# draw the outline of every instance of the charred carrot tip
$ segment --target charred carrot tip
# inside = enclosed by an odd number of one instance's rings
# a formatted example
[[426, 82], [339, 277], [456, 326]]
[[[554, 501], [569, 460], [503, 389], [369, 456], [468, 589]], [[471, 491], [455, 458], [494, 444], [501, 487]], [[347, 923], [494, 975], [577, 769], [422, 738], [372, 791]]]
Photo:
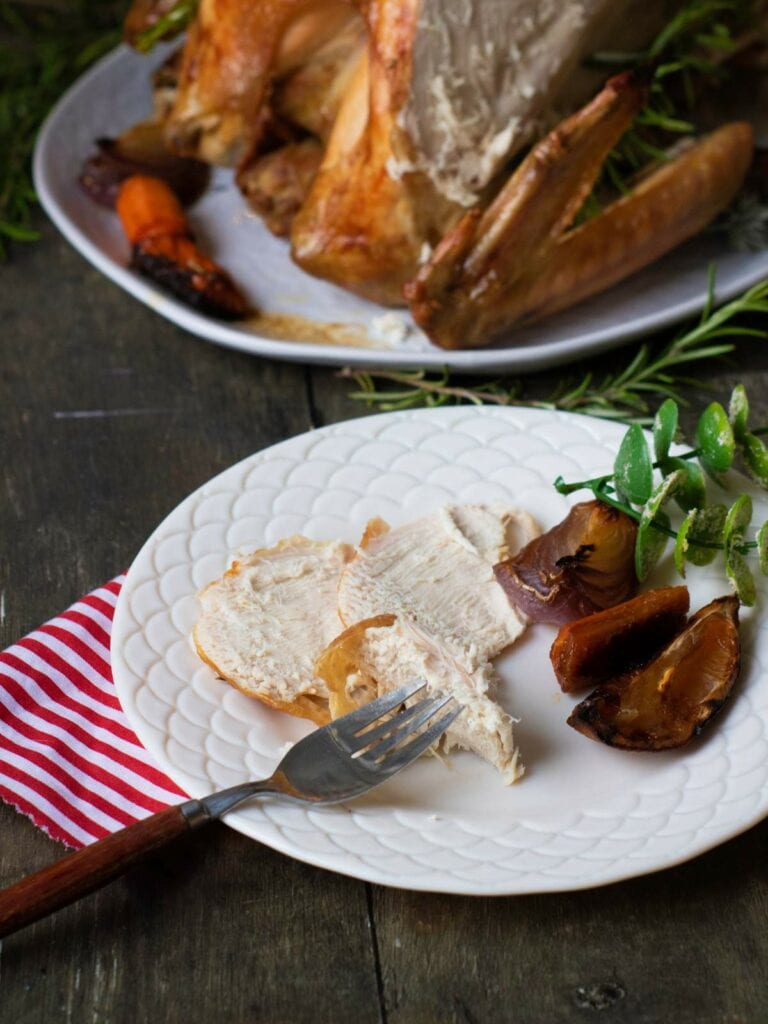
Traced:
[[118, 192], [116, 209], [127, 237], [132, 246], [132, 265], [139, 273], [153, 280], [193, 308], [210, 315], [229, 320], [243, 318], [250, 311], [247, 303], [227, 273], [199, 250], [191, 236], [181, 204], [169, 186], [159, 178], [143, 175], [134, 175], [125, 179]]
[[227, 273], [198, 249], [190, 238], [182, 236], [157, 235], [133, 246], [131, 265], [134, 269], [163, 287], [189, 306], [201, 312], [221, 319], [232, 320], [244, 318], [250, 311], [249, 306]]
[[134, 245], [154, 236], [161, 235], [184, 235], [188, 233], [187, 223], [182, 206], [170, 187], [161, 179], [144, 175], [133, 175], [124, 181], [119, 190], [116, 203], [116, 210], [129, 241]]

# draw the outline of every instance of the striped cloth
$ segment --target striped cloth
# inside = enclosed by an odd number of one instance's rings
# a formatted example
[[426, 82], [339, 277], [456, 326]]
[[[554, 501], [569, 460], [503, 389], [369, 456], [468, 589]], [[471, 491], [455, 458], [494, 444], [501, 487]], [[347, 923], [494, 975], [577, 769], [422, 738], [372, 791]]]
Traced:
[[183, 799], [184, 793], [154, 765], [130, 727], [117, 698], [110, 669], [110, 634], [117, 596], [125, 576], [117, 576], [0, 654], [0, 798], [28, 817], [53, 838], [77, 849]]

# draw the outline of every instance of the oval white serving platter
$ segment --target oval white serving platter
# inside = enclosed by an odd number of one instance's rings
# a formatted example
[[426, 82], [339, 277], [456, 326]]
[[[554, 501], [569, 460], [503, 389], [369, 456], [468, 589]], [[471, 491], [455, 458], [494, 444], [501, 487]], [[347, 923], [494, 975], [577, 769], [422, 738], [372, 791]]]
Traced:
[[[222, 473], [184, 500], [153, 533], [135, 560], [119, 598], [112, 639], [112, 663], [119, 697], [134, 729], [160, 766], [193, 797], [270, 773], [285, 747], [312, 728], [308, 723], [268, 709], [218, 680], [196, 656], [189, 636], [198, 613], [197, 591], [224, 571], [236, 554], [299, 532], [317, 539], [358, 540], [367, 519], [377, 514], [396, 525], [453, 501], [501, 501], [527, 508], [546, 529], [558, 522], [583, 493], [566, 500], [551, 487], [556, 475], [582, 480], [611, 466], [623, 428], [603, 421], [548, 411], [452, 408], [372, 416], [307, 433], [257, 453]], [[531, 893], [586, 888], [655, 871], [686, 860], [745, 830], [768, 814], [768, 686], [768, 621], [748, 612], [743, 617], [744, 669], [730, 702], [709, 730], [683, 750], [659, 754], [626, 753], [591, 742], [565, 725], [575, 700], [559, 692], [547, 655], [556, 630], [536, 625], [499, 662], [502, 704], [520, 720], [516, 733], [528, 772], [516, 786], [504, 787], [494, 771], [469, 753], [455, 754], [447, 764], [424, 759], [366, 798], [342, 807], [311, 809], [265, 801], [229, 815], [228, 824], [247, 835], [306, 862], [369, 881], [410, 889], [481, 895]], [[717, 565], [688, 573], [693, 609], [727, 590]], [[739, 485], [753, 491], [758, 523], [768, 517], [766, 499], [740, 478]], [[664, 564], [651, 581], [655, 586], [673, 580]]]
[[99, 136], [114, 136], [150, 114], [150, 72], [168, 50], [161, 47], [150, 59], [121, 46], [78, 80], [53, 109], [39, 135], [34, 160], [35, 187], [46, 212], [73, 246], [100, 271], [162, 316], [203, 339], [258, 355], [310, 363], [380, 367], [449, 367], [468, 373], [508, 372], [525, 373], [601, 352], [696, 314], [705, 304], [708, 266], [717, 264], [717, 297], [725, 301], [768, 275], [768, 252], [749, 254], [732, 252], [721, 237], [704, 234], [612, 290], [537, 325], [514, 332], [488, 349], [448, 352], [431, 345], [405, 313], [397, 312], [398, 325], [408, 332], [403, 342], [390, 344], [380, 319], [387, 311], [326, 282], [308, 276], [291, 262], [287, 243], [271, 235], [256, 216], [249, 213], [229, 171], [216, 171], [210, 188], [190, 213], [190, 221], [209, 252], [233, 274], [255, 306], [266, 313], [297, 317], [314, 322], [348, 325], [357, 335], [370, 337], [370, 344], [341, 345], [273, 339], [238, 325], [228, 325], [194, 312], [126, 268], [130, 250], [114, 214], [91, 203], [76, 183], [82, 164]]

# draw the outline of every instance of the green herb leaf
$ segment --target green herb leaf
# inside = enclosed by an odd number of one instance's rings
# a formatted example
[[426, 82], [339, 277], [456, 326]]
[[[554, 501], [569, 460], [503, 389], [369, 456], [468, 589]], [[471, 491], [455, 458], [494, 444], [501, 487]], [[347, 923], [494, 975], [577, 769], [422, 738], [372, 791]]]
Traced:
[[747, 431], [747, 423], [749, 411], [749, 405], [744, 384], [739, 384], [734, 387], [731, 396], [729, 406], [729, 420], [732, 426], [734, 437], [737, 444], [742, 444], [745, 435]]
[[676, 471], [684, 472], [684, 479], [674, 495], [677, 504], [685, 512], [702, 507], [706, 501], [706, 487], [704, 475], [699, 465], [692, 461], [674, 457], [670, 457], [663, 462], [662, 471], [667, 475]]
[[727, 415], [722, 405], [714, 401], [704, 411], [699, 419], [697, 427], [697, 444], [699, 451], [699, 459], [704, 469], [719, 485], [723, 486], [722, 475], [729, 470], [733, 462], [735, 447], [733, 431]]
[[672, 398], [667, 398], [658, 409], [654, 419], [653, 428], [654, 451], [657, 461], [663, 463], [667, 458], [670, 446], [673, 442], [676, 436], [678, 421], [678, 405]]
[[173, 39], [186, 29], [193, 19], [197, 10], [199, 0], [177, 0], [173, 7], [144, 30], [138, 34], [134, 42], [135, 47], [141, 52], [146, 53], [150, 52], [159, 41]]
[[666, 513], [662, 511], [657, 513], [655, 523], [648, 521], [639, 523], [635, 552], [635, 567], [637, 578], [641, 582], [647, 578], [666, 548], [669, 537], [665, 531], [670, 529], [670, 520]]
[[762, 440], [750, 432], [745, 432], [742, 441], [742, 453], [745, 464], [751, 477], [764, 488], [768, 488], [768, 449]]
[[744, 533], [752, 518], [753, 508], [751, 498], [746, 494], [742, 494], [735, 501], [728, 511], [725, 523], [723, 540], [727, 551], [730, 547], [743, 543]]
[[726, 573], [741, 603], [748, 607], [754, 605], [756, 598], [756, 587], [752, 573], [746, 560], [742, 554], [735, 549], [728, 552], [726, 556]]
[[758, 532], [756, 538], [760, 569], [763, 574], [768, 576], [768, 520], [762, 526]]
[[618, 491], [634, 504], [643, 505], [647, 502], [651, 494], [653, 483], [653, 475], [651, 459], [644, 431], [638, 424], [633, 424], [626, 432], [619, 448], [614, 466], [614, 482]]
[[[671, 522], [662, 508], [683, 484], [685, 477], [684, 471], [677, 471], [660, 483], [649, 499], [642, 512], [637, 534], [635, 556], [635, 566], [638, 579], [642, 581], [646, 578], [666, 547]], [[660, 525], [665, 529], [659, 530]]]
[[39, 236], [31, 221], [37, 198], [32, 184], [31, 157], [40, 125], [53, 105], [79, 74], [120, 41], [119, 9], [103, 0], [66, 0], [62, 3], [0, 0], [0, 262], [6, 257], [13, 244], [35, 241]]
[[739, 547], [743, 543], [745, 530], [751, 520], [753, 509], [751, 499], [747, 494], [739, 496], [728, 511], [724, 531], [725, 559], [726, 573], [741, 602], [748, 606], [753, 605], [756, 597], [756, 589], [751, 571]]
[[16, 241], [34, 241], [38, 240], [40, 236], [37, 230], [20, 225], [2, 221], [0, 221], [0, 234]]
[[675, 565], [679, 574], [684, 577], [686, 561], [698, 566], [703, 566], [711, 563], [717, 555], [722, 541], [727, 512], [725, 505], [716, 505], [692, 510], [685, 518], [678, 532], [675, 548]]

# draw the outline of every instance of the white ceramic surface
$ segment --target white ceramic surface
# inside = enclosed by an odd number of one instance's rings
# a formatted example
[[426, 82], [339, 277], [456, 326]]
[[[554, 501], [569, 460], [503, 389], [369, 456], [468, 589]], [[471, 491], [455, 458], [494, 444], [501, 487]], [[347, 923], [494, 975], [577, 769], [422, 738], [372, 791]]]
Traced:
[[[499, 370], [522, 373], [603, 351], [696, 313], [704, 303], [708, 265], [714, 261], [718, 269], [718, 297], [729, 298], [768, 275], [768, 253], [743, 254], [730, 251], [720, 237], [703, 235], [614, 289], [538, 325], [517, 331], [493, 347], [478, 351], [446, 352], [431, 345], [403, 312], [401, 319], [412, 325], [408, 338], [393, 348], [344, 347], [275, 340], [202, 316], [159, 291], [125, 267], [130, 252], [114, 215], [93, 205], [75, 183], [84, 159], [92, 150], [95, 137], [117, 134], [148, 115], [150, 109], [149, 70], [163, 57], [163, 50], [147, 59], [121, 46], [80, 79], [55, 107], [40, 134], [34, 160], [35, 184], [43, 206], [67, 239], [99, 270], [157, 312], [199, 337], [258, 355], [335, 365], [452, 367], [468, 373], [486, 373]], [[317, 321], [356, 325], [376, 339], [375, 320], [387, 311], [300, 271], [290, 260], [287, 243], [273, 237], [246, 207], [227, 170], [216, 174], [211, 188], [191, 212], [192, 225], [212, 255], [231, 271], [256, 306], [266, 312], [298, 315]]]
[[[557, 474], [573, 480], [595, 475], [611, 465], [623, 428], [602, 421], [546, 411], [455, 408], [366, 417], [307, 433], [260, 452], [220, 474], [184, 501], [156, 530], [135, 560], [119, 600], [114, 626], [112, 659], [117, 691], [133, 727], [162, 768], [192, 796], [270, 773], [285, 746], [312, 726], [262, 706], [220, 681], [197, 658], [189, 639], [198, 611], [196, 591], [220, 574], [236, 554], [301, 531], [312, 538], [356, 541], [371, 515], [397, 524], [453, 501], [504, 501], [527, 508], [547, 529], [563, 517], [570, 503], [552, 489]], [[471, 894], [511, 894], [584, 888], [646, 873], [686, 860], [753, 825], [768, 813], [768, 688], [765, 683], [768, 654], [768, 622], [748, 612], [743, 616], [744, 666], [732, 698], [712, 728], [681, 751], [658, 754], [621, 753], [585, 739], [565, 724], [575, 700], [559, 692], [547, 657], [555, 629], [536, 625], [500, 662], [503, 705], [521, 720], [516, 732], [528, 772], [516, 786], [504, 787], [494, 771], [469, 753], [455, 754], [448, 765], [424, 759], [366, 798], [343, 807], [314, 810], [263, 801], [231, 815], [227, 822], [242, 832], [301, 860], [375, 882], [407, 888]], [[693, 609], [726, 590], [717, 565], [689, 572]], [[754, 493], [756, 522], [768, 517], [765, 496]], [[655, 586], [673, 578], [663, 564], [652, 580]]]

